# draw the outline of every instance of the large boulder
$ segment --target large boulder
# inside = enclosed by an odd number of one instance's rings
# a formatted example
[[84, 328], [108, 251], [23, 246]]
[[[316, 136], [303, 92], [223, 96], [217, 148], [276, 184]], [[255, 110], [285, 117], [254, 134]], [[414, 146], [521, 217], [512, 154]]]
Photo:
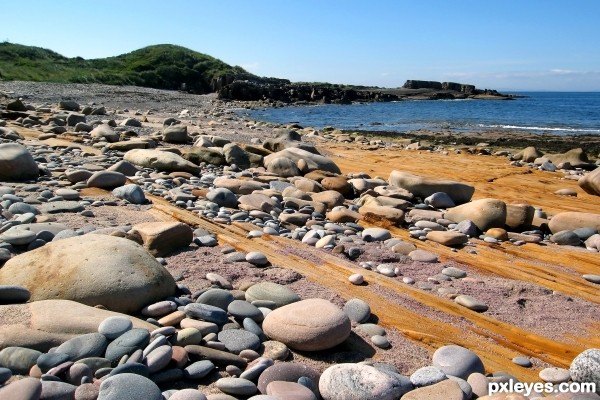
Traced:
[[21, 181], [35, 179], [39, 176], [39, 169], [37, 164], [27, 149], [22, 145], [14, 143], [6, 143], [4, 144], [0, 144], [0, 181]]
[[579, 179], [578, 184], [586, 193], [593, 195], [600, 196], [600, 168], [596, 168], [596, 169]]
[[316, 154], [320, 154], [313, 145], [309, 143], [303, 143], [301, 136], [297, 131], [286, 129], [275, 129], [274, 132], [276, 136], [275, 138], [268, 138], [263, 143], [263, 147], [273, 152], [278, 152], [288, 148], [298, 148]]
[[172, 126], [165, 127], [163, 131], [163, 141], [170, 143], [187, 143], [189, 139], [187, 131], [187, 126], [183, 125], [170, 125]]
[[515, 160], [521, 160], [528, 163], [534, 162], [537, 159], [543, 156], [543, 153], [539, 151], [534, 147], [533, 146], [529, 146], [523, 150], [514, 155], [513, 155], [512, 159]]
[[566, 230], [572, 231], [579, 228], [594, 228], [600, 231], [600, 214], [587, 213], [581, 212], [563, 212], [555, 215], [551, 218], [548, 225], [551, 232], [555, 233]]
[[428, 178], [415, 175], [401, 171], [395, 170], [391, 172], [389, 180], [390, 185], [396, 186], [402, 188], [415, 195], [424, 199], [438, 192], [444, 192], [457, 204], [462, 204], [470, 201], [474, 193], [474, 187], [464, 183], [448, 180], [444, 180]]
[[271, 160], [267, 167], [267, 171], [275, 174], [282, 177], [291, 177], [300, 176], [301, 174], [296, 162], [289, 158], [282, 157], [278, 157]]
[[298, 162], [302, 160], [306, 165], [306, 171], [304, 172], [315, 170], [321, 170], [339, 174], [341, 173], [340, 169], [333, 161], [321, 155], [311, 153], [305, 150], [298, 148], [288, 148], [269, 155], [264, 158], [264, 166], [268, 169], [272, 160], [279, 158], [288, 158], [298, 165]]
[[236, 165], [242, 169], [248, 169], [251, 165], [249, 153], [244, 150], [238, 145], [234, 143], [227, 143], [223, 148], [223, 154], [228, 165]]
[[553, 164], [557, 166], [561, 164], [566, 163], [570, 164], [572, 168], [594, 169], [595, 165], [589, 161], [586, 153], [580, 148], [576, 148], [561, 154], [547, 154], [541, 159], [549, 159]]
[[96, 127], [90, 132], [90, 136], [94, 139], [99, 140], [103, 140], [110, 143], [118, 142], [120, 137], [118, 133], [113, 130], [109, 125], [105, 124], [101, 124]]
[[174, 153], [157, 150], [145, 149], [133, 149], [124, 154], [124, 160], [136, 165], [148, 168], [153, 168], [165, 172], [188, 172], [194, 174], [199, 174], [201, 170], [198, 166], [191, 162]]
[[335, 305], [327, 300], [315, 298], [295, 302], [276, 309], [268, 314], [265, 318], [262, 326], [265, 334], [273, 339], [281, 342], [293, 349], [303, 351], [317, 351], [329, 349], [345, 341], [351, 333], [351, 322], [345, 313]]
[[154, 330], [155, 326], [137, 318], [67, 300], [44, 300], [23, 304], [0, 305], [0, 320], [7, 321], [0, 326], [0, 349], [13, 346], [30, 348], [45, 352], [73, 337], [79, 335], [97, 332], [99, 324], [108, 317], [121, 316], [130, 319], [133, 323], [133, 327]]
[[506, 205], [503, 201], [495, 199], [480, 199], [472, 202], [448, 209], [444, 215], [445, 218], [457, 223], [466, 220], [470, 220], [482, 231], [486, 231], [491, 228], [499, 228], [504, 227], [506, 221], [507, 211]]
[[198, 166], [202, 162], [214, 165], [223, 165], [225, 162], [225, 158], [220, 148], [212, 147], [199, 147], [195, 145], [195, 146], [189, 149], [185, 150], [182, 156], [185, 160], [189, 161]]
[[42, 247], [16, 256], [9, 260], [0, 271], [0, 285], [21, 285], [31, 291], [31, 300], [61, 299], [72, 300], [92, 306], [102, 305], [110, 310], [127, 313], [137, 312], [144, 306], [174, 294], [176, 286], [173, 277], [154, 257], [138, 244], [127, 239], [103, 235], [82, 235], [49, 243]]

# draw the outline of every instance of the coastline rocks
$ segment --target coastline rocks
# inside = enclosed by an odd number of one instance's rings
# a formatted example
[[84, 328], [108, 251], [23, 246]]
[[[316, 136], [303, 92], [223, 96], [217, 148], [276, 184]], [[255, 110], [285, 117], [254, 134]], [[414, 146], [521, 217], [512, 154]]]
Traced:
[[147, 222], [133, 226], [134, 233], [139, 235], [143, 242], [143, 247], [155, 257], [162, 257], [180, 248], [189, 246], [193, 239], [193, 231], [188, 225], [180, 222]]
[[22, 181], [36, 179], [39, 175], [39, 167], [28, 150], [22, 145], [14, 143], [5, 143], [0, 145], [0, 181]]
[[[335, 305], [326, 300], [314, 298], [300, 301], [278, 308], [268, 314], [263, 321], [263, 331], [271, 338], [281, 342], [293, 349], [303, 351], [316, 351], [329, 349], [345, 341], [351, 333], [351, 327], [350, 320], [346, 314]], [[320, 310], [316, 314], [315, 310]]]
[[578, 180], [578, 185], [587, 193], [593, 195], [600, 196], [600, 168], [596, 168], [596, 169], [588, 173]]
[[124, 154], [124, 160], [136, 165], [148, 168], [153, 168], [159, 171], [166, 172], [188, 172], [195, 175], [199, 174], [201, 170], [198, 166], [176, 154], [164, 151], [147, 149], [133, 149]]
[[440, 369], [447, 375], [455, 376], [466, 380], [470, 374], [477, 372], [478, 373], [485, 374], [484, 366], [480, 358], [472, 351], [463, 347], [455, 345], [448, 345], [438, 348], [434, 353], [432, 359], [432, 364]]
[[360, 400], [367, 399], [390, 400], [396, 400], [402, 396], [406, 391], [401, 381], [369, 365], [341, 363], [327, 368], [323, 373], [319, 382], [319, 390], [324, 400]]
[[431, 179], [415, 175], [401, 171], [395, 170], [390, 173], [389, 181], [390, 185], [397, 186], [406, 190], [418, 197], [426, 198], [438, 192], [444, 192], [457, 204], [461, 204], [470, 201], [475, 190], [473, 186], [459, 182], [446, 180]]
[[470, 220], [476, 225], [478, 229], [484, 232], [491, 228], [500, 228], [504, 227], [506, 221], [507, 209], [506, 205], [502, 200], [489, 199], [481, 199], [457, 206], [446, 211], [443, 217], [459, 224], [463, 220]]
[[152, 330], [155, 326], [136, 318], [66, 300], [43, 300], [25, 304], [0, 306], [0, 318], [11, 316], [10, 323], [0, 326], [0, 348], [11, 346], [24, 347], [45, 351], [61, 344], [75, 336], [85, 334], [97, 332], [101, 323], [109, 318], [120, 318], [130, 320], [134, 327]]
[[286, 158], [292, 160], [297, 166], [301, 159], [306, 166], [306, 169], [298, 168], [304, 173], [315, 170], [320, 170], [330, 172], [337, 174], [341, 174], [341, 171], [335, 163], [322, 155], [315, 154], [299, 148], [288, 148], [269, 155], [263, 159], [265, 168], [269, 169], [269, 166], [272, 161], [278, 158]]
[[42, 247], [14, 257], [0, 270], [0, 284], [19, 285], [28, 289], [31, 293], [31, 300], [60, 299], [74, 300], [92, 306], [101, 304], [111, 310], [128, 313], [137, 311], [147, 304], [160, 300], [174, 293], [175, 283], [170, 273], [143, 248], [130, 240], [112, 236], [100, 235], [82, 235], [49, 243]]
[[553, 234], [562, 231], [568, 230], [573, 231], [579, 228], [593, 228], [600, 231], [600, 214], [577, 212], [562, 212], [553, 216], [548, 225], [549, 229]]

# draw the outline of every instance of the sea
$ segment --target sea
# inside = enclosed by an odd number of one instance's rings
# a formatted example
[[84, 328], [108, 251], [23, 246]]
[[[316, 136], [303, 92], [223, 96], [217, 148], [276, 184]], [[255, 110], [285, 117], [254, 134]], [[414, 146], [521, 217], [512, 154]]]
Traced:
[[519, 97], [511, 100], [405, 100], [392, 102], [370, 103], [362, 103], [347, 105], [330, 104], [305, 106], [291, 106], [276, 108], [263, 108], [239, 111], [251, 119], [283, 124], [296, 123], [302, 126], [320, 129], [329, 126], [344, 130], [397, 132], [405, 132], [423, 130], [438, 131], [443, 130], [457, 133], [489, 130], [560, 135], [600, 135], [600, 92], [511, 92]]

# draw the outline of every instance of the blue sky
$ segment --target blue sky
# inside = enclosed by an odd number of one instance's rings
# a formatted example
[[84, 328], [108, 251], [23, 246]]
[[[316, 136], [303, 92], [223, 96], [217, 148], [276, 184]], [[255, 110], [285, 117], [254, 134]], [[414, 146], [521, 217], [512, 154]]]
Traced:
[[2, 1], [0, 31], [0, 40], [48, 48], [70, 57], [96, 58], [122, 54], [151, 44], [168, 43], [180, 45], [217, 57], [228, 63], [241, 66], [258, 75], [285, 78], [295, 81], [316, 81], [398, 87], [407, 79], [450, 81], [474, 84], [478, 87], [506, 90], [547, 90], [600, 91], [600, 32], [597, 22], [600, 11], [600, 0], [372, 0], [368, 1], [340, 0], [144, 0], [76, 0], [29, 0], [25, 2]]

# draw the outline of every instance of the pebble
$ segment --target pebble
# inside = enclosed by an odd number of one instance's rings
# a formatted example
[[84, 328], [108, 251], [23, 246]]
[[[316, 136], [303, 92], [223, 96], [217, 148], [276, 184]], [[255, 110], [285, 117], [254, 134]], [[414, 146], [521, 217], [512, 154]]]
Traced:
[[412, 384], [416, 387], [420, 387], [432, 385], [447, 379], [447, 375], [440, 369], [434, 366], [427, 366], [418, 369], [410, 375], [410, 380]]
[[372, 343], [376, 346], [380, 348], [386, 348], [390, 347], [390, 343], [388, 339], [384, 336], [379, 335], [375, 335], [370, 338], [370, 339]]
[[215, 366], [210, 360], [201, 360], [193, 363], [187, 366], [184, 370], [184, 378], [194, 380], [205, 378], [204, 377], [214, 370]]
[[245, 318], [250, 318], [260, 323], [263, 319], [263, 315], [261, 311], [257, 307], [246, 301], [242, 300], [234, 300], [228, 305], [227, 309], [228, 313], [234, 317], [242, 320]]
[[362, 237], [364, 241], [371, 242], [375, 242], [388, 240], [392, 237], [390, 232], [386, 229], [382, 228], [368, 228], [362, 231]]
[[484, 312], [488, 310], [488, 306], [484, 303], [471, 296], [467, 295], [459, 295], [453, 300], [457, 303], [471, 310], [479, 312]]
[[447, 375], [458, 377], [466, 380], [471, 373], [484, 373], [485, 371], [483, 363], [479, 357], [472, 351], [463, 347], [455, 345], [448, 345], [438, 348], [434, 353], [432, 359], [432, 364], [441, 370]]
[[108, 339], [111, 340], [115, 339], [131, 329], [132, 329], [133, 325], [132, 321], [128, 318], [119, 316], [115, 316], [107, 318], [101, 322], [98, 328], [98, 332], [103, 335]]
[[428, 251], [422, 250], [413, 250], [407, 255], [414, 261], [415, 261], [427, 263], [437, 263], [438, 261], [438, 256], [435, 254]]
[[252, 382], [248, 380], [240, 378], [222, 378], [216, 381], [216, 387], [224, 393], [236, 396], [250, 396], [256, 393], [257, 389], [256, 385]]
[[227, 310], [230, 303], [234, 301], [234, 297], [229, 290], [222, 289], [209, 289], [201, 294], [197, 299], [196, 302], [213, 306], [217, 307], [225, 311]]
[[362, 274], [356, 273], [357, 274], [353, 274], [348, 277], [349, 282], [350, 282], [355, 285], [360, 285], [364, 283], [364, 277]]
[[195, 389], [183, 389], [176, 392], [167, 399], [172, 400], [207, 400], [207, 397], [199, 391]]
[[203, 320], [208, 322], [212, 322], [218, 325], [223, 325], [228, 322], [228, 315], [223, 309], [209, 305], [197, 303], [192, 303], [187, 305], [186, 305], [184, 309], [187, 315], [191, 317]]
[[553, 383], [554, 384], [558, 384], [569, 381], [571, 379], [570, 372], [568, 369], [552, 367], [542, 369], [539, 373], [539, 377], [545, 382]]
[[530, 359], [526, 357], [522, 356], [517, 356], [512, 359], [512, 362], [516, 364], [517, 365], [527, 368], [530, 368], [532, 365], [532, 363]]
[[364, 301], [360, 299], [355, 298], [347, 301], [345, 304], [343, 309], [346, 314], [350, 320], [359, 323], [364, 323], [370, 318], [371, 314], [371, 310], [369, 305]]
[[108, 342], [106, 337], [99, 333], [92, 333], [88, 334], [80, 335], [66, 341], [56, 348], [56, 352], [68, 354], [72, 361], [76, 361], [85, 358], [102, 356], [107, 348]]
[[273, 282], [260, 282], [253, 285], [245, 291], [245, 296], [247, 301], [252, 302], [256, 300], [265, 300], [272, 301], [278, 307], [279, 307], [296, 302], [300, 300], [300, 298], [294, 291], [287, 287]]
[[254, 265], [260, 266], [264, 266], [268, 264], [269, 262], [267, 258], [263, 253], [259, 252], [250, 252], [245, 256], [245, 260], [250, 263]]
[[443, 274], [450, 277], [459, 279], [462, 278], [466, 277], [467, 275], [466, 271], [460, 269], [455, 267], [447, 267], [442, 270], [442, 274]]
[[19, 286], [15, 285], [0, 285], [0, 304], [10, 304], [25, 303], [30, 299], [31, 295], [28, 289], [24, 287]]
[[138, 398], [146, 400], [162, 400], [163, 398], [161, 391], [157, 385], [148, 378], [135, 374], [127, 373], [123, 373], [109, 377], [101, 383], [99, 393], [98, 400], [117, 400]]
[[230, 329], [219, 332], [218, 336], [218, 340], [225, 345], [226, 349], [232, 353], [237, 354], [246, 349], [257, 350], [260, 346], [261, 342], [259, 337], [254, 333], [241, 329]]

